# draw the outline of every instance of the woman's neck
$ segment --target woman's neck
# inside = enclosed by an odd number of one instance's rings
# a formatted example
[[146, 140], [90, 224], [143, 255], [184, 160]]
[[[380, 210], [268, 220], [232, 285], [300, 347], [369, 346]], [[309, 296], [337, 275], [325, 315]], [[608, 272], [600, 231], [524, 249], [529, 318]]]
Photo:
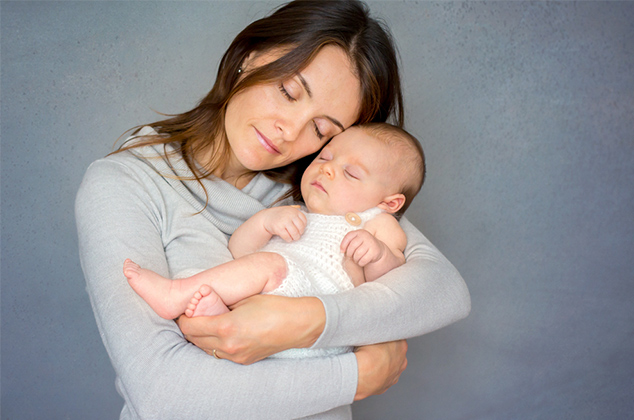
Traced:
[[[225, 162], [220, 164], [211, 174], [229, 183], [239, 189], [243, 188], [254, 178], [257, 173], [244, 168], [235, 158], [231, 152]], [[209, 167], [213, 160], [213, 151], [208, 149], [197, 154], [193, 158], [203, 167]]]
[[256, 173], [254, 172], [247, 172], [249, 173], [244, 173], [236, 175], [228, 175], [224, 174], [216, 175], [219, 179], [220, 178], [241, 190], [255, 177]]

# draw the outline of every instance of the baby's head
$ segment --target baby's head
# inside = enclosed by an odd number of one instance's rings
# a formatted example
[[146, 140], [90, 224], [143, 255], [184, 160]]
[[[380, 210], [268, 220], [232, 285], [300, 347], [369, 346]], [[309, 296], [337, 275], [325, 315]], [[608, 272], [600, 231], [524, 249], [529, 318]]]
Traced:
[[402, 215], [422, 186], [425, 174], [424, 154], [419, 142], [407, 132], [397, 127], [383, 123], [373, 123], [352, 127], [333, 138], [308, 167], [302, 176], [301, 187], [302, 197], [309, 211], [324, 214], [345, 214], [349, 212], [361, 212], [374, 207], [378, 207], [397, 216]]

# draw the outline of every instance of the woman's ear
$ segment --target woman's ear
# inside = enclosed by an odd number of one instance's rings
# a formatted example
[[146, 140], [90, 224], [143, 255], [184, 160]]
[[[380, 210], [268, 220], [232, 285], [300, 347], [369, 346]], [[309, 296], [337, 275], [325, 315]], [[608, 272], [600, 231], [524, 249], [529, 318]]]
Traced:
[[405, 203], [406, 199], [404, 195], [399, 193], [399, 194], [390, 195], [383, 200], [378, 206], [378, 207], [387, 212], [391, 214], [395, 213], [402, 208]]
[[241, 62], [239, 73], [244, 73], [248, 70], [252, 70], [253, 66], [253, 62], [257, 55], [255, 51], [253, 51]]
[[251, 51], [247, 57], [243, 61], [240, 67], [243, 73], [248, 71], [252, 71], [257, 68], [267, 64], [271, 62], [280, 58], [286, 50], [279, 48], [273, 48], [266, 51]]

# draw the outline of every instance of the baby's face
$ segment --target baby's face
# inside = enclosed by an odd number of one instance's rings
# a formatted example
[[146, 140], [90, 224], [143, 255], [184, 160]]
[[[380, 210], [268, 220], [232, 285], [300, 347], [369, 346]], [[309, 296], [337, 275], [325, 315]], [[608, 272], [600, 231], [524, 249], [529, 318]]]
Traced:
[[396, 155], [385, 143], [367, 134], [361, 129], [353, 127], [334, 138], [321, 152], [305, 171], [301, 183], [301, 189], [304, 201], [309, 211], [322, 214], [343, 215], [349, 212], [361, 212], [377, 206], [387, 197], [399, 192], [402, 176], [398, 173]]

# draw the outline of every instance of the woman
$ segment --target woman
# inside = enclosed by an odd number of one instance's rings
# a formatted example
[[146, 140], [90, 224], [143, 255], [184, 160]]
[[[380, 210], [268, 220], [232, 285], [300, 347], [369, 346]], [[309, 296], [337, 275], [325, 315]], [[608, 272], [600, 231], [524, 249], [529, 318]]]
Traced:
[[[160, 318], [136, 296], [121, 273], [121, 264], [127, 257], [166, 276], [181, 277], [230, 260], [227, 238], [249, 216], [277, 201], [301, 172], [304, 162], [334, 136], [357, 122], [384, 121], [392, 115], [398, 125], [402, 123], [402, 102], [394, 48], [385, 30], [367, 15], [365, 7], [357, 1], [333, 2], [294, 2], [247, 27], [236, 38], [223, 57], [214, 87], [195, 109], [138, 130], [136, 139], [121, 151], [90, 165], [77, 196], [76, 209], [82, 264], [98, 326], [117, 375], [117, 389], [126, 402], [120, 418], [242, 418], [350, 418], [350, 402], [384, 391], [396, 382], [406, 363], [404, 338], [427, 333], [466, 316], [470, 303], [465, 284], [450, 263], [405, 219], [401, 223], [408, 236], [407, 263], [375, 282], [337, 296], [294, 298], [255, 296], [237, 304], [229, 314], [211, 318], [181, 319], [178, 325]], [[351, 355], [293, 361], [265, 359], [268, 355], [293, 347], [328, 347], [341, 345], [364, 346]]]

